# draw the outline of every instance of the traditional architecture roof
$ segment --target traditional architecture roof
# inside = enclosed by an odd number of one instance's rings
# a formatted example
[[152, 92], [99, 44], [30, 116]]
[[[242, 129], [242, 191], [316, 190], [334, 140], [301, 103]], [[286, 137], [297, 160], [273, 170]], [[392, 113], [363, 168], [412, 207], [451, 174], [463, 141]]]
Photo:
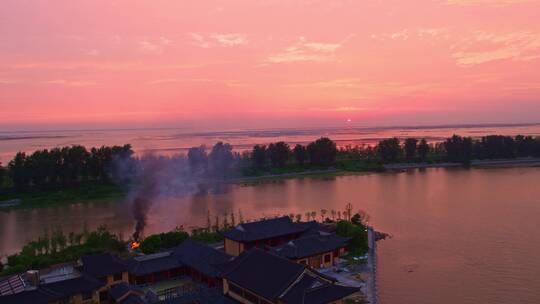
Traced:
[[178, 257], [174, 256], [171, 251], [163, 252], [152, 254], [136, 257], [130, 259], [125, 263], [128, 265], [129, 273], [136, 276], [140, 276], [152, 273], [175, 269], [181, 267], [182, 263], [179, 261]]
[[113, 299], [117, 302], [126, 298], [131, 294], [141, 295], [140, 296], [144, 295], [144, 291], [140, 288], [136, 286], [134, 286], [124, 282], [116, 284], [114, 284], [109, 291], [109, 293]]
[[360, 288], [343, 286], [334, 284], [327, 284], [327, 285], [316, 287], [311, 288], [305, 291], [304, 295], [303, 302], [285, 302], [289, 304], [295, 303], [310, 304], [321, 304], [328, 303], [344, 298], [353, 294], [360, 291]]
[[302, 232], [304, 231], [309, 227], [296, 224], [295, 225], [289, 217], [285, 216], [279, 218], [263, 220], [262, 221], [240, 224], [235, 227], [235, 228], [222, 232], [223, 236], [229, 239], [241, 242], [247, 242], [267, 239]]
[[123, 304], [146, 304], [149, 302], [142, 297], [141, 297], [134, 295], [129, 295], [129, 296], [120, 302], [118, 303]]
[[38, 289], [30, 290], [9, 295], [1, 296], [0, 299], [0, 303], [5, 304], [47, 304], [53, 301], [58, 300], [57, 296], [49, 294], [45, 291]]
[[219, 266], [222, 269], [224, 278], [236, 284], [269, 300], [273, 301], [278, 299], [287, 304], [313, 304], [326, 303], [340, 299], [359, 291], [359, 289], [337, 285], [335, 284], [335, 279], [324, 276], [317, 272], [307, 268], [303, 265], [295, 263], [280, 256], [257, 249], [244, 252], [232, 261]]
[[281, 300], [285, 303], [290, 304], [320, 304], [327, 303], [341, 299], [354, 293], [359, 291], [360, 288], [348, 287], [329, 283], [326, 279], [319, 277], [317, 273], [312, 273], [306, 272], [281, 296]]
[[220, 275], [220, 270], [214, 266], [216, 265], [225, 263], [231, 259], [231, 256], [221, 251], [204, 244], [188, 239], [181, 244], [173, 249], [173, 255], [183, 264], [198, 271], [203, 274], [210, 277], [216, 277]]
[[[124, 304], [129, 302], [138, 303], [136, 298], [140, 298], [144, 295], [144, 291], [138, 287], [123, 282], [113, 285], [109, 291], [110, 296], [115, 302]], [[145, 303], [141, 298], [140, 301], [141, 303]]]
[[230, 263], [220, 266], [224, 272], [223, 277], [242, 287], [270, 300], [278, 298], [305, 270], [304, 266], [290, 261], [286, 259], [273, 254], [267, 253], [258, 249], [254, 249], [242, 253]]
[[347, 238], [341, 237], [334, 234], [320, 233], [319, 235], [315, 234], [297, 239], [271, 249], [272, 252], [286, 258], [292, 259], [296, 259], [308, 257], [335, 250], [346, 246], [349, 239]]
[[108, 253], [100, 254], [85, 256], [81, 257], [82, 265], [82, 271], [85, 273], [98, 278], [106, 276], [120, 273], [125, 272], [128, 270], [126, 263], [117, 257]]
[[4, 304], [13, 303], [22, 304], [31, 303], [33, 304], [48, 303], [61, 300], [74, 295], [83, 293], [92, 292], [105, 284], [96, 279], [85, 275], [83, 275], [78, 277], [46, 284], [41, 284], [34, 289], [28, 290], [0, 298], [0, 303]]
[[222, 304], [238, 304], [238, 302], [223, 295], [221, 289], [211, 288], [206, 288], [202, 287], [201, 289], [197, 290], [192, 293], [185, 294], [177, 298], [169, 299], [159, 302], [159, 304]]
[[332, 234], [333, 232], [325, 225], [316, 221], [310, 221], [308, 222], [304, 222], [294, 223], [297, 225], [304, 228], [304, 230], [300, 235], [299, 237], [303, 237], [315, 235], [328, 234]]
[[5, 278], [1, 279], [0, 280], [0, 296], [4, 296], [13, 294], [18, 293], [24, 291], [26, 287], [26, 283], [24, 277], [21, 275], [13, 275]]

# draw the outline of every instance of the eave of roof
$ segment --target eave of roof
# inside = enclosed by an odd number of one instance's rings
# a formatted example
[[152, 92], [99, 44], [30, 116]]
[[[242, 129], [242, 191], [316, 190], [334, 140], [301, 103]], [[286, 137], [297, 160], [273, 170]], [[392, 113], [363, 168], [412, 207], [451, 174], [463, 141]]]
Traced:
[[99, 254], [86, 256], [81, 257], [82, 265], [82, 271], [97, 278], [105, 276], [112, 275], [124, 272], [128, 270], [126, 263], [117, 257], [108, 253], [103, 254]]
[[308, 257], [333, 251], [346, 246], [349, 239], [332, 234], [328, 235], [313, 235], [300, 238], [276, 247], [272, 248], [273, 252], [281, 256], [292, 259], [296, 259]]
[[305, 266], [293, 262], [279, 256], [256, 249], [244, 252], [234, 260], [227, 264], [222, 266], [224, 272], [223, 277], [240, 286], [267, 299], [271, 300], [276, 299], [306, 270]]
[[284, 236], [302, 232], [309, 228], [307, 225], [300, 225], [291, 221], [289, 217], [281, 217], [279, 218], [271, 219], [237, 225], [235, 228], [220, 233], [226, 238], [240, 242], [250, 242]]

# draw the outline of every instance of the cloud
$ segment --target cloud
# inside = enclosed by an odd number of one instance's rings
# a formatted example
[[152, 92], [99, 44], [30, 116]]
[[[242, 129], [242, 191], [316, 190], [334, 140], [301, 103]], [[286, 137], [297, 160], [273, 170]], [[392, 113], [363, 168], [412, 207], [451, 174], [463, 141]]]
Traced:
[[41, 63], [35, 62], [37, 63], [13, 64], [0, 65], [0, 69], [11, 70], [54, 70], [61, 71], [84, 70], [109, 71], [130, 72], [164, 70], [176, 70], [195, 69], [210, 65], [211, 64], [178, 64], [156, 65], [147, 64], [139, 62], [125, 62], [103, 63], [95, 63], [89, 62], [73, 63], [51, 62], [45, 62]]
[[215, 46], [227, 47], [231, 47], [243, 45], [247, 45], [248, 41], [246, 34], [234, 33], [217, 33], [206, 36], [198, 33], [189, 33], [191, 40], [191, 44], [203, 48], [209, 48]]
[[164, 47], [170, 46], [173, 42], [173, 41], [164, 36], [160, 36], [160, 37], [152, 39], [145, 39], [138, 41], [137, 42], [139, 51], [146, 54], [162, 54], [164, 49]]
[[462, 48], [452, 54], [458, 65], [465, 66], [476, 65], [498, 60], [513, 60], [528, 61], [540, 58], [540, 33], [528, 31], [523, 31], [495, 34], [482, 31], [476, 31], [464, 41]]
[[17, 81], [8, 79], [0, 79], [0, 85], [4, 85], [13, 84], [17, 83]]
[[308, 42], [305, 37], [300, 37], [297, 42], [292, 45], [287, 47], [281, 52], [271, 55], [266, 62], [275, 63], [307, 62], [323, 62], [335, 60], [335, 52], [344, 45], [343, 44], [347, 39], [340, 43]]
[[447, 28], [423, 28], [407, 29], [407, 28], [395, 32], [379, 34], [372, 34], [370, 38], [377, 40], [399, 40], [403, 41], [415, 38], [417, 39], [436, 38], [448, 38], [448, 34], [449, 32]]
[[446, 0], [446, 3], [450, 5], [466, 5], [464, 6], [471, 5], [484, 5], [503, 6], [522, 3], [536, 3], [540, 2], [539, 0]]
[[230, 46], [244, 45], [248, 43], [248, 41], [246, 35], [236, 33], [233, 33], [229, 34], [213, 34], [211, 37], [216, 41], [223, 46], [232, 47]]
[[216, 79], [198, 78], [191, 79], [173, 78], [166, 78], [164, 79], [159, 79], [153, 80], [148, 82], [149, 85], [157, 85], [177, 83], [210, 83], [221, 84], [230, 87], [236, 87], [245, 86], [245, 83], [237, 80], [220, 80]]
[[62, 79], [58, 79], [56, 80], [52, 80], [41, 82], [44, 84], [55, 85], [73, 87], [78, 87], [95, 86], [100, 84], [94, 82], [80, 81], [75, 81]]
[[287, 88], [301, 88], [299, 89], [312, 88], [323, 89], [324, 91], [333, 92], [332, 94], [343, 94], [357, 100], [394, 96], [416, 96], [430, 94], [434, 92], [439, 92], [447, 88], [444, 84], [435, 82], [431, 83], [421, 82], [423, 83], [412, 83], [396, 81], [376, 81], [357, 78], [345, 78], [341, 79], [333, 79], [314, 82], [296, 83], [283, 85]]
[[100, 55], [100, 51], [96, 49], [92, 49], [87, 51], [84, 53], [88, 56], [92, 56], [93, 57], [98, 56]]
[[344, 107], [324, 108], [312, 108], [308, 109], [308, 111], [319, 112], [357, 112], [364, 111], [368, 110], [368, 108], [364, 108], [352, 106], [342, 106]]
[[140, 52], [147, 54], [161, 54], [163, 50], [161, 46], [155, 43], [153, 43], [147, 40], [141, 40], [143, 41], [138, 41], [138, 48]]

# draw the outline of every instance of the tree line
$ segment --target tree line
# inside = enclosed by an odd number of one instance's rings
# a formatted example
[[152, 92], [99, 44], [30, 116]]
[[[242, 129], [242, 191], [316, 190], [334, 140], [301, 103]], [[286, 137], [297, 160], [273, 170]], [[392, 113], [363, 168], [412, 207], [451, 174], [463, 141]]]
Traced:
[[26, 244], [19, 253], [11, 255], [7, 257], [7, 268], [2, 270], [3, 266], [0, 262], [0, 275], [4, 275], [21, 272], [31, 269], [41, 269], [56, 264], [71, 261], [75, 261], [85, 255], [107, 252], [122, 252], [126, 250], [126, 245], [121, 235], [116, 235], [112, 233], [104, 226], [100, 226], [95, 230], [89, 231], [84, 224], [82, 233], [77, 233], [71, 232], [66, 234], [59, 228], [53, 229], [50, 233], [47, 231], [37, 239]]
[[0, 163], [0, 187], [11, 187], [18, 191], [34, 188], [51, 188], [59, 186], [63, 187], [76, 185], [84, 181], [96, 181], [103, 182], [120, 181], [126, 176], [124, 171], [128, 171], [132, 160], [133, 150], [129, 144], [122, 146], [105, 146], [88, 149], [80, 145], [58, 148], [38, 150], [29, 155], [24, 152], [18, 152], [5, 168]]
[[[510, 159], [520, 157], [540, 157], [540, 138], [520, 135], [514, 136], [491, 135], [478, 138], [454, 136], [439, 142], [428, 143], [426, 139], [407, 138], [403, 140], [396, 138], [383, 139], [373, 146], [367, 145], [346, 146], [338, 148], [335, 142], [325, 136], [305, 145], [298, 144], [291, 146], [283, 141], [266, 144], [258, 144], [248, 151], [238, 152], [228, 143], [218, 142], [209, 149], [204, 146], [190, 148], [185, 156], [191, 173], [197, 176], [219, 178], [259, 175], [259, 174], [296, 172], [311, 169], [322, 169], [334, 167], [344, 169], [373, 170], [381, 168], [383, 163], [416, 162], [453, 162], [466, 164], [475, 159]], [[24, 190], [32, 187], [41, 188], [76, 185], [82, 181], [117, 182], [127, 182], [136, 172], [137, 159], [134, 159], [132, 147], [128, 144], [123, 146], [104, 147], [87, 149], [79, 145], [68, 147], [40, 150], [28, 155], [20, 151], [4, 168], [0, 163], [0, 188], [12, 187], [17, 190]]]
[[377, 153], [383, 163], [409, 162], [439, 162], [443, 161], [467, 164], [474, 159], [482, 160], [487, 159], [511, 159], [521, 157], [540, 157], [540, 138], [535, 138], [531, 136], [518, 135], [514, 137], [510, 136], [496, 135], [485, 136], [480, 138], [464, 137], [454, 135], [441, 142], [428, 144], [425, 139], [406, 138], [402, 144], [398, 138], [385, 139], [379, 142], [376, 148]]

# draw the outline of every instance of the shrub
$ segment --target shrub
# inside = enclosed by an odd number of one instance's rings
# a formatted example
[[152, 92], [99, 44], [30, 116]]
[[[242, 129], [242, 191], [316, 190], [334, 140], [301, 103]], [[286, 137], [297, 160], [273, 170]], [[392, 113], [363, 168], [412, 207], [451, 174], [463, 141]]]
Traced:
[[189, 237], [189, 234], [182, 229], [177, 227], [174, 231], [147, 236], [143, 241], [142, 239], [140, 246], [141, 251], [146, 254], [155, 253], [163, 250], [172, 248], [180, 244]]

